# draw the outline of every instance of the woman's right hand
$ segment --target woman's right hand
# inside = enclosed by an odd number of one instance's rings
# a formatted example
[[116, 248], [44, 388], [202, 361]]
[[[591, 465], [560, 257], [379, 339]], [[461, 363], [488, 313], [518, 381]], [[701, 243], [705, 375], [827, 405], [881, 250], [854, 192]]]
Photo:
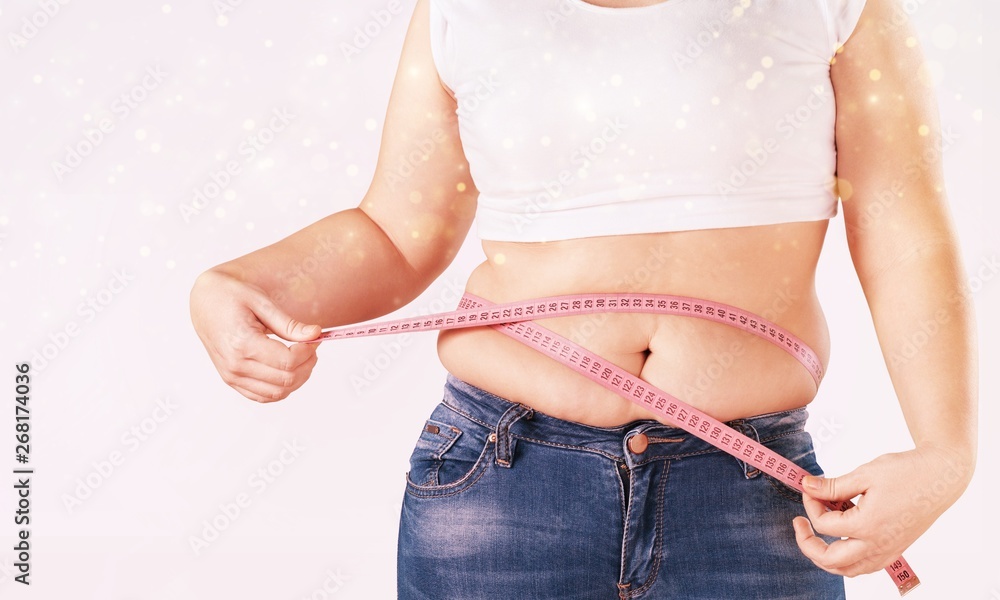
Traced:
[[302, 323], [292, 318], [274, 303], [261, 288], [219, 271], [208, 270], [197, 278], [190, 294], [190, 307], [192, 322], [214, 365], [226, 383], [249, 399], [263, 403], [281, 400], [305, 383], [317, 361], [316, 351], [318, 343], [286, 345], [269, 337], [268, 332], [287, 340], [301, 342], [314, 339], [322, 333], [319, 325]]

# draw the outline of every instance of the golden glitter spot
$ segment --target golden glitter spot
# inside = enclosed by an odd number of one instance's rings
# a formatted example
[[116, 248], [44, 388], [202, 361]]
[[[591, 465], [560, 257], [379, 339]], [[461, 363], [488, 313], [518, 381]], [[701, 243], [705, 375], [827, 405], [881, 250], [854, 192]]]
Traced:
[[719, 105], [720, 103], [720, 98], [716, 96], [714, 96], [710, 99], [710, 103], [713, 105]]
[[465, 191], [467, 186], [464, 182], [458, 182], [456, 186], [456, 190], [460, 192], [461, 192]]
[[409, 201], [415, 204], [421, 202], [422, 198], [421, 192], [415, 190], [410, 192], [409, 197]]
[[766, 56], [761, 59], [761, 63], [763, 67], [768, 68], [769, 68], [774, 65], [772, 64], [774, 63], [773, 58], [769, 56]]
[[928, 135], [930, 130], [928, 126], [926, 125], [920, 125], [917, 130], [919, 135], [922, 136], [926, 136]]
[[879, 99], [878, 95], [873, 94], [869, 96], [869, 102], [872, 103], [877, 103]]
[[759, 83], [764, 80], [764, 74], [760, 71], [754, 71], [750, 79], [746, 80], [746, 87], [751, 90], [755, 89]]
[[876, 81], [880, 80], [881, 76], [881, 73], [879, 69], [871, 69], [869, 72], [869, 77], [872, 81]]
[[797, 239], [792, 239], [790, 242], [790, 246], [793, 248], [797, 248], [799, 245], [799, 243]]
[[410, 224], [411, 228], [411, 237], [423, 241], [430, 241], [438, 238], [444, 232], [446, 223], [442, 218], [432, 214], [420, 214], [415, 217]]
[[501, 253], [498, 253], [494, 255], [493, 260], [495, 264], [500, 265], [504, 264], [505, 260], [505, 255]]
[[846, 201], [849, 200], [853, 192], [853, 187], [849, 181], [843, 178], [836, 178], [836, 189], [838, 194], [842, 201]]
[[361, 265], [364, 261], [365, 255], [364, 251], [360, 250], [354, 250], [354, 251], [347, 253], [344, 258], [348, 266], [357, 266]]
[[775, 242], [773, 245], [773, 249], [776, 251], [781, 251], [782, 247], [782, 244], [779, 242]]
[[905, 40], [905, 45], [910, 48], [914, 48], [917, 44], [917, 40], [915, 37], [911, 36]]

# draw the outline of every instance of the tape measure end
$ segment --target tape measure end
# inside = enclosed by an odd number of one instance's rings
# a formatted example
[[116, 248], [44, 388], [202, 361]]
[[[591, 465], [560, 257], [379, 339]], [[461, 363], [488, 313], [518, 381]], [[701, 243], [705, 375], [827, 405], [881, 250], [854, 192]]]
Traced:
[[920, 580], [915, 576], [913, 576], [905, 583], [899, 586], [898, 587], [901, 596], [905, 596], [916, 588], [920, 586]]

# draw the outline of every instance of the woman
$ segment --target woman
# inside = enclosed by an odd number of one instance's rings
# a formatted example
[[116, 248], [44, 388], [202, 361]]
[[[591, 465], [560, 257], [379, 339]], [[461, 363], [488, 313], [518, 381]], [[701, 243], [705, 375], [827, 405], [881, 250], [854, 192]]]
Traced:
[[[844, 596], [843, 577], [873, 572], [888, 566], [962, 494], [975, 467], [977, 370], [972, 311], [942, 181], [937, 108], [920, 74], [923, 58], [898, 0], [819, 0], [779, 3], [612, 0], [510, 0], [467, 4], [456, 0], [418, 0], [395, 78], [374, 180], [358, 207], [331, 215], [279, 242], [206, 271], [191, 290], [193, 323], [225, 382], [258, 403], [280, 400], [302, 385], [316, 364], [316, 344], [282, 345], [266, 333], [301, 343], [316, 338], [321, 328], [375, 319], [413, 300], [449, 266], [475, 218], [486, 259], [468, 278], [467, 293], [493, 303], [566, 294], [624, 291], [702, 297], [755, 312], [798, 335], [827, 364], [829, 335], [814, 289], [815, 269], [827, 226], [841, 198], [851, 253], [887, 360], [925, 322], [940, 324], [918, 355], [887, 363], [915, 448], [881, 457], [839, 478], [806, 477], [801, 495], [553, 361], [488, 326], [441, 331], [436, 348], [448, 374], [443, 401], [431, 413], [413, 449], [400, 526], [398, 580], [400, 598], [836, 598]], [[821, 475], [803, 422], [817, 385], [792, 357], [758, 338], [702, 320], [647, 313], [610, 313], [535, 320]], [[863, 493], [863, 508], [824, 513], [822, 501], [846, 500]], [[335, 249], [316, 270], [295, 269], [322, 247]]]

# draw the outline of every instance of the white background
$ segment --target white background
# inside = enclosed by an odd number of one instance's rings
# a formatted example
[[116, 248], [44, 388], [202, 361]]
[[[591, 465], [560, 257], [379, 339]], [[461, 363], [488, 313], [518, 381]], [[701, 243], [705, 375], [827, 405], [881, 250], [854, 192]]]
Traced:
[[[350, 380], [391, 350], [391, 337], [324, 344], [312, 379], [288, 400], [262, 407], [245, 399], [222, 383], [190, 325], [187, 298], [193, 279], [206, 268], [275, 241], [334, 211], [358, 205], [373, 172], [389, 90], [413, 3], [408, 0], [360, 53], [347, 60], [342, 50], [388, 1], [270, 3], [246, 0], [220, 20], [211, 3], [71, 2], [45, 20], [36, 2], [15, 0], [0, 7], [0, 67], [2, 142], [0, 149], [0, 364], [3, 370], [0, 448], [13, 454], [13, 365], [38, 353], [32, 393], [32, 583], [29, 589], [14, 582], [13, 474], [0, 474], [0, 597], [136, 599], [214, 598], [321, 599], [324, 582], [332, 598], [394, 598], [396, 529], [408, 456], [425, 417], [440, 398], [445, 372], [436, 357], [433, 334], [414, 335], [371, 384], [358, 392]], [[944, 156], [949, 192], [980, 317], [983, 431], [977, 477], [964, 497], [905, 554], [925, 583], [912, 598], [1000, 599], [995, 509], [996, 405], [1000, 275], [981, 267], [1000, 256], [997, 202], [984, 196], [983, 139], [986, 125], [995, 133], [995, 115], [984, 109], [983, 2], [909, 1], [934, 78], [944, 126], [959, 136]], [[833, 335], [833, 359], [810, 415], [821, 463], [829, 474], [841, 474], [885, 452], [907, 449], [910, 443], [844, 243], [842, 216], [832, 222], [817, 281]], [[427, 292], [398, 314], [451, 309], [481, 251], [473, 230], [457, 260]], [[185, 222], [178, 209], [233, 159], [242, 169], [200, 214]], [[73, 171], [58, 178], [51, 167], [105, 117], [115, 125]], [[295, 117], [253, 161], [238, 153], [242, 141], [266, 125], [274, 109], [286, 109]], [[251, 501], [208, 548], [196, 555], [189, 541], [243, 492]], [[893, 598], [895, 591], [881, 572], [848, 581], [850, 598]], [[33, 18], [47, 23], [17, 51], [5, 39]], [[250, 479], [258, 468], [281, 471], [263, 490]], [[286, 465], [276, 463], [286, 442], [305, 448]], [[143, 88], [144, 74], [157, 67], [166, 74], [162, 82]], [[115, 100], [123, 94], [145, 97], [126, 113]], [[110, 283], [116, 272], [130, 279], [126, 287]], [[117, 452], [123, 459], [110, 472], [105, 463]], [[145, 427], [144, 442], [127, 432]], [[88, 298], [102, 308], [89, 313]]]

